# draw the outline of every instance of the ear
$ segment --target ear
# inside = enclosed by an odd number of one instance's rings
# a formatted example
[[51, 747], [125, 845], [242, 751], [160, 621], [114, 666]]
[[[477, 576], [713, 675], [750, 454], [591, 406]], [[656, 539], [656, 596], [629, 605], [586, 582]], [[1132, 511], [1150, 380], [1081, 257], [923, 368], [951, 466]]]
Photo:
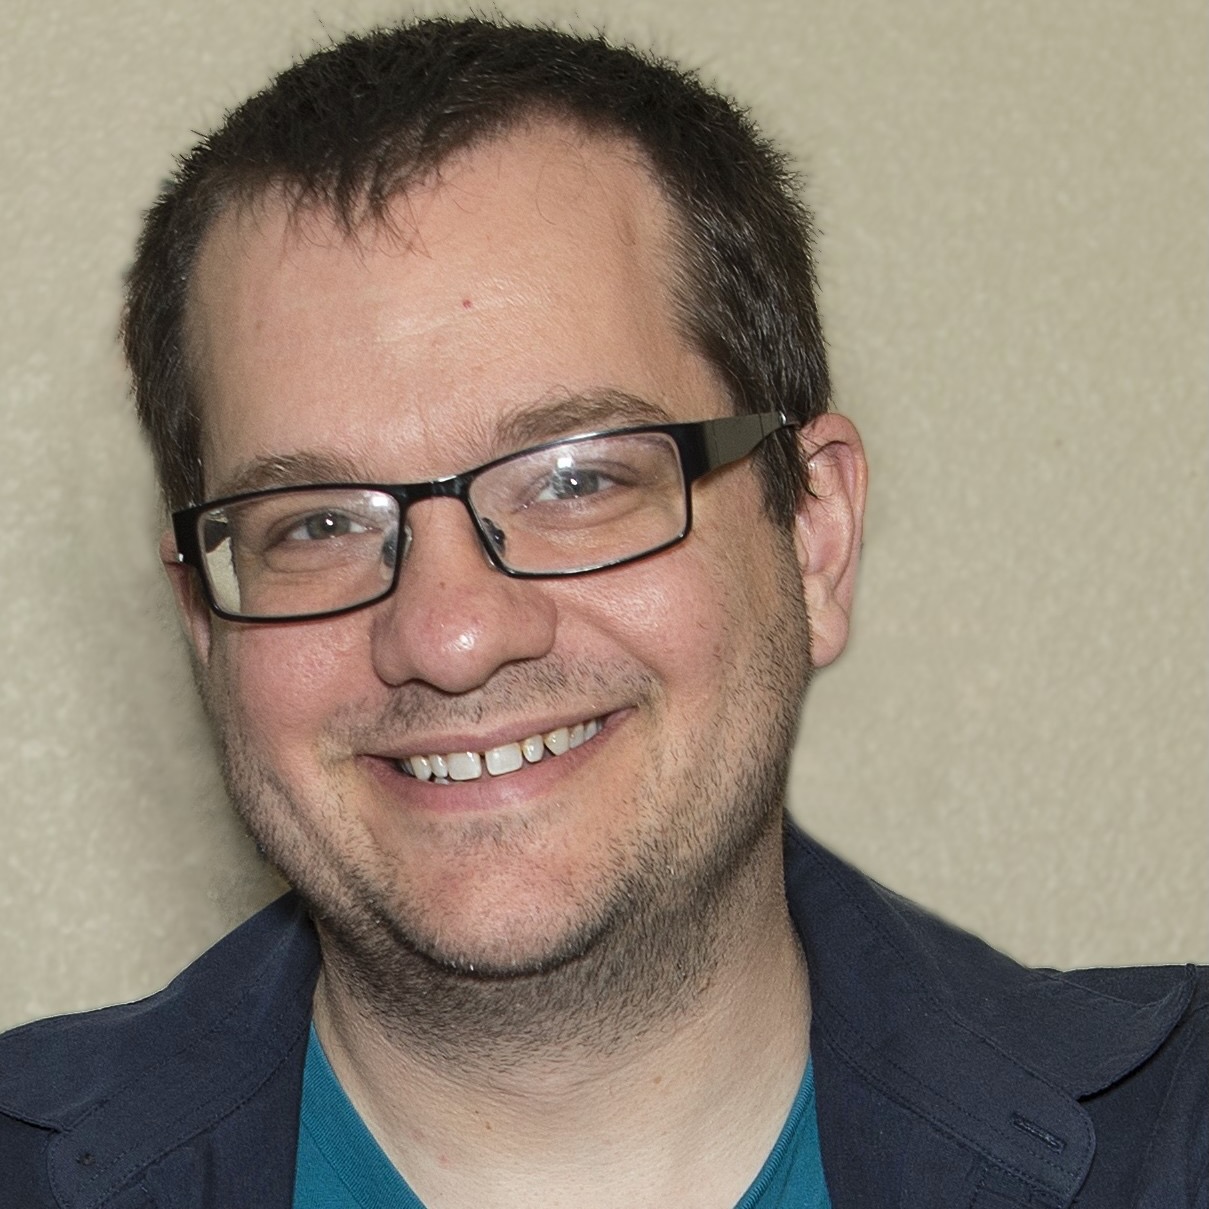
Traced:
[[803, 496], [798, 509], [795, 526], [795, 541], [811, 634], [811, 651], [814, 667], [824, 667], [838, 657], [846, 645], [860, 551], [867, 478], [867, 465], [860, 437], [852, 423], [842, 416], [827, 412], [800, 431], [799, 438], [804, 458], [808, 465], [810, 493]]
[[195, 570], [178, 560], [174, 534], [169, 530], [162, 534], [159, 545], [160, 557], [173, 592], [179, 616], [199, 667], [204, 668], [208, 665], [211, 639], [212, 615], [206, 602]]

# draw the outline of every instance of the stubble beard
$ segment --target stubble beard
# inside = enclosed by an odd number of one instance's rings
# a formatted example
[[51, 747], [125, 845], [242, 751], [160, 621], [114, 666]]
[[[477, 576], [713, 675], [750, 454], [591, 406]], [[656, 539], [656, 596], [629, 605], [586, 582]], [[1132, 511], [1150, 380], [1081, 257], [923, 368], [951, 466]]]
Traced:
[[[702, 762], [699, 753], [664, 752], [664, 764], [683, 767], [673, 815], [662, 830], [636, 838], [581, 905], [577, 922], [547, 948], [517, 964], [478, 962], [422, 933], [367, 869], [340, 863], [338, 843], [318, 862], [306, 839], [283, 822], [298, 814], [287, 786], [241, 740], [241, 732], [211, 700], [207, 704], [219, 736], [228, 794], [266, 857], [306, 901], [320, 933], [326, 974], [392, 1042], [417, 1047], [438, 1061], [491, 1065], [530, 1060], [534, 1054], [569, 1051], [604, 1053], [684, 1017], [709, 983], [727, 946], [737, 942], [754, 903], [767, 893], [770, 861], [779, 865], [785, 790], [800, 704], [811, 675], [808, 626], [804, 610], [764, 633], [752, 666], [733, 669], [735, 694], [765, 714], [755, 745]], [[538, 699], [559, 681], [582, 684], [587, 669], [517, 669], [506, 692]], [[339, 800], [323, 804], [327, 818], [344, 818]], [[659, 766], [655, 766], [646, 784], [661, 785]], [[712, 810], [692, 809], [692, 802], [714, 802]]]

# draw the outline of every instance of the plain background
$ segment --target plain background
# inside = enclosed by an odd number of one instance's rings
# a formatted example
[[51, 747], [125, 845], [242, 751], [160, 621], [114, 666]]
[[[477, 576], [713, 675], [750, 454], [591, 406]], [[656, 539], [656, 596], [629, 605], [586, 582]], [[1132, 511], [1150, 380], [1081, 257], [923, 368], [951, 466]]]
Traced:
[[[872, 464], [872, 500], [852, 647], [811, 691], [792, 783], [795, 816], [874, 875], [1029, 962], [1058, 965], [1206, 959], [1206, 228], [1206, 16], [1200, 0], [746, 0], [516, 2], [505, 13], [592, 24], [683, 59], [742, 100], [800, 162], [822, 233], [820, 268], [840, 406], [862, 427]], [[371, 0], [5, 0], [0, 17], [0, 222], [4, 251], [0, 320], [0, 634], [0, 1024], [149, 993], [277, 889], [227, 809], [154, 552], [159, 520], [146, 457], [131, 419], [114, 338], [120, 283], [143, 209], [191, 136], [317, 40], [407, 11]]]

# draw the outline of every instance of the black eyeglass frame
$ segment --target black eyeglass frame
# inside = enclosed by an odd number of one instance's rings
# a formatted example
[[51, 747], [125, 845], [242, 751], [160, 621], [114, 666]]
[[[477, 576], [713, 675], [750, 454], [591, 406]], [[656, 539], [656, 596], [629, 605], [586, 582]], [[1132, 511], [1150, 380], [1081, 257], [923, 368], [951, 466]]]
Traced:
[[[210, 611], [226, 620], [252, 624], [284, 623], [333, 617], [368, 607], [389, 597], [396, 590], [405, 556], [396, 552], [391, 579], [381, 592], [364, 601], [319, 613], [265, 616], [248, 616], [223, 609], [216, 601], [201, 546], [199, 519], [209, 511], [245, 501], [294, 492], [345, 490], [372, 491], [392, 497], [398, 505], [400, 530], [404, 528], [407, 509], [414, 503], [433, 498], [452, 498], [461, 501], [492, 567], [511, 578], [530, 579], [564, 578], [594, 573], [643, 559], [681, 543], [692, 530], [692, 485], [706, 474], [750, 456], [767, 437], [782, 429], [799, 427], [800, 422], [779, 411], [736, 415], [698, 421], [633, 426], [582, 433], [550, 440], [497, 458], [465, 472], [423, 482], [400, 484], [353, 482], [287, 485], [224, 496], [173, 512], [171, 517], [177, 552], [176, 561], [197, 571]], [[470, 500], [470, 487], [478, 476], [502, 464], [552, 448], [615, 436], [649, 434], [666, 434], [676, 444], [683, 480], [685, 503], [684, 524], [677, 535], [649, 550], [588, 567], [553, 571], [522, 571], [508, 566], [500, 556]]]

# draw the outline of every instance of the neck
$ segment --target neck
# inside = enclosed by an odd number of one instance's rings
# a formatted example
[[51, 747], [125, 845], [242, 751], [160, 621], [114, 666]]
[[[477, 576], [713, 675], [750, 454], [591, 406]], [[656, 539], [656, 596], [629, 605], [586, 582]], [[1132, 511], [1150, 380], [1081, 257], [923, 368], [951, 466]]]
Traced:
[[550, 972], [516, 979], [477, 979], [434, 967], [408, 952], [389, 975], [394, 995], [388, 1011], [355, 975], [335, 938], [321, 928], [325, 970], [315, 1000], [315, 1025], [337, 1076], [381, 1145], [427, 1204], [582, 1204], [586, 1186], [593, 1204], [639, 1204], [658, 1189], [664, 1202], [686, 1204], [684, 1188], [700, 1189], [703, 1203], [734, 1204], [774, 1143], [800, 1081], [807, 1051], [808, 997], [804, 960], [783, 899], [779, 836], [711, 904], [689, 903], [695, 926], [650, 927], [636, 950], [633, 936], [619, 937]]

